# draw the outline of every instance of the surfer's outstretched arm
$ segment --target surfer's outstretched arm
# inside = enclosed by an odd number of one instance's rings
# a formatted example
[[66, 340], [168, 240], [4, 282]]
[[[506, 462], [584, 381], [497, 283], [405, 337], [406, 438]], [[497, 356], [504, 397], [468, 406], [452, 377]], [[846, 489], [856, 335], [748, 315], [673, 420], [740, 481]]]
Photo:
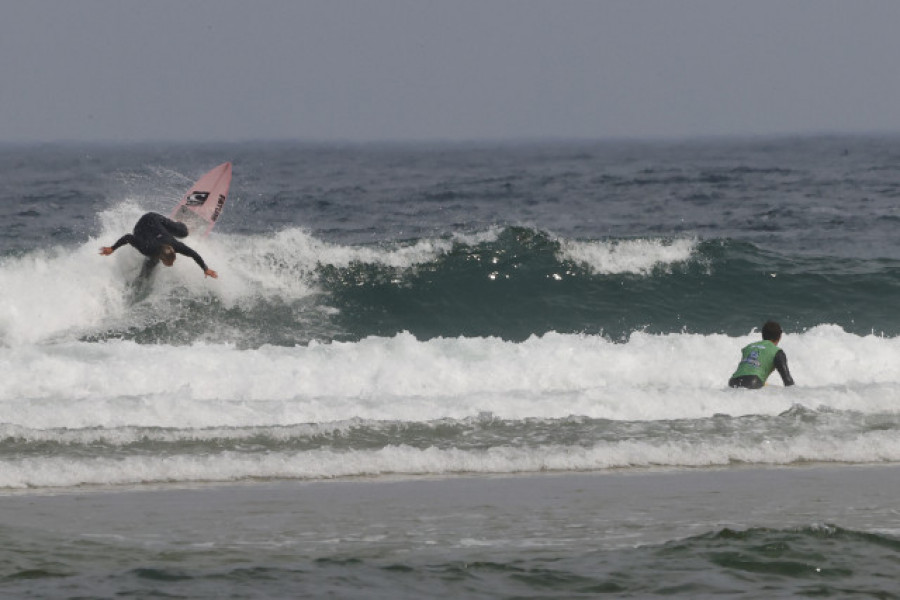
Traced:
[[217, 278], [217, 273], [208, 267], [200, 255], [194, 250], [185, 244], [177, 241], [173, 241], [175, 242], [170, 244], [175, 251], [180, 254], [191, 257], [200, 267], [208, 277]]
[[125, 234], [110, 247], [101, 247], [100, 254], [106, 256], [110, 255], [117, 249], [122, 246], [126, 244], [130, 244], [134, 245], [135, 237], [131, 234]]

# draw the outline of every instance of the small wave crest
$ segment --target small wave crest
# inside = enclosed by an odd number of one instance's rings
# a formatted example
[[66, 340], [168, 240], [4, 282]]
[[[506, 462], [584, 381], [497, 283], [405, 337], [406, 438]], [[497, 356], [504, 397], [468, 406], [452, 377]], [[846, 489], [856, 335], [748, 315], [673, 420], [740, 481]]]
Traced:
[[649, 274], [656, 268], [669, 269], [672, 265], [685, 262], [694, 257], [699, 243], [696, 239], [678, 239], [672, 240], [650, 239], [633, 239], [629, 240], [595, 241], [581, 241], [563, 240], [560, 245], [560, 254], [563, 259], [587, 265], [593, 273], [604, 274], [632, 273], [645, 275]]

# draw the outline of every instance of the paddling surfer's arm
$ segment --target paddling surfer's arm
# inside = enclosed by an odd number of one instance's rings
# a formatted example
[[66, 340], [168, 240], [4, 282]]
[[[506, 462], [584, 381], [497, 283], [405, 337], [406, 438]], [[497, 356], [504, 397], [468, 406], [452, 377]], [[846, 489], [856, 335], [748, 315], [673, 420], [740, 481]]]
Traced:
[[789, 386], [794, 385], [794, 382], [788, 368], [786, 355], [783, 350], [779, 350], [775, 355], [773, 363], [776, 370], [778, 371], [785, 386]]

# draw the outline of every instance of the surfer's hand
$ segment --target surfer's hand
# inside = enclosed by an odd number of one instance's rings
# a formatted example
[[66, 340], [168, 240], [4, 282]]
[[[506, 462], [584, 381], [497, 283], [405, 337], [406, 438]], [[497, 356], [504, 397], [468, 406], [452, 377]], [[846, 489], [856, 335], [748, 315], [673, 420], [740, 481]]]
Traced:
[[101, 255], [106, 256], [111, 255], [114, 251], [115, 250], [111, 247], [101, 247], [100, 252]]
[[206, 276], [211, 277], [215, 279], [218, 277], [217, 272], [211, 269], [207, 268], [204, 272]]

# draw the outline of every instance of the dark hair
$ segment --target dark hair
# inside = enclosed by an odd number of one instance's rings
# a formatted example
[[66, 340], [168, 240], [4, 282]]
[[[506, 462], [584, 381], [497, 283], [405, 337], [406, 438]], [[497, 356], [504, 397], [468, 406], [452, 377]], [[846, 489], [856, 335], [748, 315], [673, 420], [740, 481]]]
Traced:
[[763, 340], [778, 341], [781, 337], [783, 332], [780, 324], [774, 321], [767, 321], [762, 328], [762, 336]]
[[158, 257], [166, 264], [171, 264], [175, 260], [176, 254], [174, 249], [171, 245], [165, 244], [161, 247]]

